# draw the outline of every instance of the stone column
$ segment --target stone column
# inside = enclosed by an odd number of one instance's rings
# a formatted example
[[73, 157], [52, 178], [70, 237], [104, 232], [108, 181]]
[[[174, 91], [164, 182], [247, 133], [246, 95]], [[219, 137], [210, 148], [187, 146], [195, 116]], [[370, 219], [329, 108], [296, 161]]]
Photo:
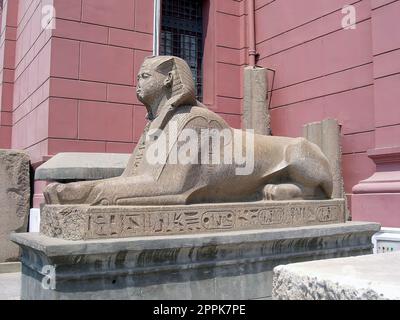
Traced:
[[341, 139], [340, 126], [337, 120], [333, 119], [327, 119], [320, 122], [318, 122], [307, 124], [303, 127], [303, 135], [305, 138], [319, 146], [328, 159], [332, 168], [333, 182], [334, 188], [332, 198], [345, 198], [344, 190], [341, 160]]
[[368, 151], [368, 155], [376, 163], [376, 172], [369, 178], [361, 182], [353, 188], [352, 207], [353, 218], [357, 220], [379, 221], [384, 227], [400, 227], [400, 110], [399, 106], [400, 96], [400, 50], [400, 39], [397, 32], [400, 27], [400, 1], [385, 4], [372, 0], [372, 12], [371, 17], [373, 49], [374, 93], [375, 117], [375, 148]]
[[333, 191], [332, 198], [344, 198], [346, 201], [346, 215], [348, 218], [349, 214], [347, 204], [347, 199], [344, 190], [344, 184], [342, 170], [342, 158], [341, 135], [341, 128], [337, 120], [333, 119], [325, 119], [325, 120], [304, 125], [303, 130], [303, 137], [319, 146], [330, 162], [333, 178]]
[[267, 91], [268, 87], [267, 82], [267, 70], [264, 68], [254, 67], [246, 67], [244, 71], [244, 95], [243, 118], [243, 129], [253, 129], [256, 134], [270, 135], [270, 119], [268, 109], [268, 102]]

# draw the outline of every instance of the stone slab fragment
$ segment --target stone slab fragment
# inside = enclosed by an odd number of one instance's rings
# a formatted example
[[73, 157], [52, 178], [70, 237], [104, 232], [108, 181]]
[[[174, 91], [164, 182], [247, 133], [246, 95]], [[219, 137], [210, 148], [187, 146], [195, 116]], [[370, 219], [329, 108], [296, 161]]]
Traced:
[[169, 206], [97, 206], [77, 205], [73, 206], [57, 205], [46, 205], [43, 209], [41, 215], [41, 233], [47, 236], [72, 240], [107, 238], [117, 238], [139, 236], [184, 234], [193, 233], [223, 232], [230, 231], [319, 225], [345, 222], [344, 200], [340, 199], [317, 201], [264, 201], [248, 203], [208, 204]]
[[[180, 299], [261, 299], [271, 297], [273, 268], [278, 265], [294, 262], [367, 254], [372, 252], [371, 236], [381, 228], [377, 223], [350, 223], [292, 228], [184, 235], [70, 241], [32, 233], [26, 234], [12, 234], [12, 239], [22, 247], [22, 299], [159, 299], [163, 300]], [[53, 279], [56, 288], [43, 289], [42, 282], [50, 267], [55, 266]]]
[[[337, 119], [326, 119], [322, 121], [310, 123], [303, 126], [303, 137], [319, 146], [323, 153], [325, 154], [329, 161], [333, 178], [333, 189], [332, 198], [343, 198], [347, 201], [344, 189], [344, 185], [342, 169], [342, 146], [341, 127]], [[347, 206], [346, 202], [346, 211], [348, 211]], [[345, 213], [349, 216], [349, 212]]]
[[19, 257], [19, 248], [8, 239], [10, 233], [14, 231], [19, 232], [26, 232], [30, 206], [30, 163], [29, 156], [25, 153], [21, 151], [11, 150], [0, 150], [0, 262], [7, 262], [18, 261]]
[[389, 299], [400, 300], [400, 252], [370, 255], [355, 257], [291, 264], [284, 266], [279, 266], [274, 269], [273, 294], [273, 299], [320, 300], [376, 300]]
[[130, 155], [130, 154], [95, 153], [72, 153], [59, 153], [37, 168], [35, 172], [35, 180], [61, 181], [70, 180], [94, 180], [110, 178], [120, 176], [126, 168]]
[[243, 114], [243, 123], [244, 129], [253, 129], [256, 134], [270, 135], [271, 130], [270, 127], [270, 117], [268, 107], [268, 96], [267, 69], [263, 68], [246, 67], [244, 70], [244, 91]]

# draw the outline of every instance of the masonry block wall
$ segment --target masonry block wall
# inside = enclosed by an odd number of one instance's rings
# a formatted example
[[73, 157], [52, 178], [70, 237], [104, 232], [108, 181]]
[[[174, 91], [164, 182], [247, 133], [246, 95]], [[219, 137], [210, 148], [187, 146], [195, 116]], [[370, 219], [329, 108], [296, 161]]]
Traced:
[[376, 165], [376, 172], [353, 188], [353, 204], [352, 208], [355, 218], [361, 220], [377, 220], [387, 227], [400, 227], [400, 113], [399, 102], [400, 94], [399, 90], [400, 84], [400, 39], [398, 31], [400, 30], [400, 1], [378, 0], [371, 0], [371, 17], [372, 33], [374, 98], [375, 114], [374, 124], [375, 128], [375, 147], [367, 152]]
[[209, 108], [222, 116], [232, 127], [241, 128], [241, 119], [243, 99], [243, 69], [247, 62], [247, 49], [246, 36], [247, 32], [246, 23], [246, 1], [242, 0], [224, 0], [218, 1], [209, 0], [204, 1], [206, 9], [205, 16], [207, 17], [204, 28], [205, 35], [204, 62], [204, 102]]
[[47, 150], [49, 129], [50, 95], [51, 39], [51, 30], [42, 28], [42, 8], [48, 1], [29, 0], [27, 1], [20, 0], [18, 1], [8, 0], [9, 2], [18, 3], [18, 18], [17, 37], [15, 55], [15, 67], [13, 101], [13, 117], [12, 148], [27, 150], [31, 156], [32, 162], [40, 161]]
[[[356, 30], [343, 30], [341, 23], [344, 16], [341, 9], [350, 2], [343, 0], [335, 0], [323, 1], [319, 0], [293, 1], [289, 5], [284, 1], [257, 0], [256, 5], [256, 19], [257, 49], [260, 54], [259, 64], [275, 70], [275, 82], [271, 94], [271, 112], [272, 130], [274, 135], [301, 136], [303, 124], [327, 118], [337, 118], [342, 126], [343, 138], [343, 168], [345, 180], [345, 191], [351, 201], [352, 187], [360, 181], [370, 176], [375, 170], [375, 163], [367, 156], [367, 150], [374, 148], [375, 126], [372, 41], [371, 32], [371, 0], [353, 1], [357, 15]], [[272, 72], [269, 83], [272, 84]]]
[[[130, 153], [139, 139], [145, 123], [145, 109], [136, 98], [136, 75], [145, 57], [152, 55], [153, 35], [153, 0], [119, 0], [117, 4], [107, 0], [7, 0], [5, 4], [4, 21], [16, 21], [10, 27], [2, 28], [4, 37], [6, 29], [14, 28], [15, 38], [9, 47], [2, 45], [13, 54], [11, 61], [3, 59], [7, 65], [1, 70], [15, 69], [15, 75], [10, 75], [11, 83], [3, 82], [3, 90], [7, 93], [5, 98], [13, 102], [2, 103], [2, 139], [4, 146], [28, 150], [34, 163], [38, 163], [59, 152], [77, 151], [88, 152], [113, 152]], [[221, 0], [217, 1], [205, 1], [205, 51], [204, 64], [205, 92], [204, 103], [223, 117], [234, 127], [241, 128], [242, 80], [242, 67], [245, 63], [245, 52], [244, 1]], [[49, 4], [55, 7], [55, 29], [42, 29], [43, 7]], [[10, 1], [12, 10], [6, 6]]]
[[144, 58], [152, 54], [153, 1], [119, 0], [117, 6], [114, 1], [92, 0], [75, 0], [69, 1], [55, 1], [56, 15], [56, 26], [52, 34], [51, 78], [50, 84], [51, 108], [48, 141], [48, 154], [53, 155], [59, 152], [77, 151], [88, 152], [115, 152], [130, 153], [139, 138], [145, 122], [145, 111], [137, 99], [135, 91], [136, 74]]
[[17, 7], [15, 3], [11, 3], [7, 0], [2, 3], [1, 19], [0, 42], [0, 148], [11, 148], [11, 142], [13, 119], [12, 120], [13, 104], [14, 76], [15, 62], [15, 51], [17, 23]]
[[374, 85], [375, 121], [376, 138], [375, 143], [375, 149], [390, 148], [396, 148], [400, 147], [400, 108], [399, 104], [400, 98], [400, 37], [399, 33], [400, 29], [400, 1], [380, 0], [372, 0], [372, 29], [373, 49], [374, 69], [373, 67]]

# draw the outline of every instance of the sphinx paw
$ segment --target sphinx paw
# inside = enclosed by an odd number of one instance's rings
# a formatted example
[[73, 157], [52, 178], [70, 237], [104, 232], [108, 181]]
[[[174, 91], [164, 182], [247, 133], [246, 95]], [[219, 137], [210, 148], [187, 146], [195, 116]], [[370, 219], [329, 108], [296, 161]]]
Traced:
[[301, 199], [303, 198], [303, 194], [302, 189], [298, 186], [294, 184], [269, 184], [264, 187], [263, 192], [264, 200], [273, 200], [277, 201], [290, 200], [296, 200]]
[[64, 185], [59, 183], [52, 183], [48, 185], [47, 185], [44, 190], [43, 192], [46, 204], [60, 204], [60, 201], [58, 195], [64, 189]]

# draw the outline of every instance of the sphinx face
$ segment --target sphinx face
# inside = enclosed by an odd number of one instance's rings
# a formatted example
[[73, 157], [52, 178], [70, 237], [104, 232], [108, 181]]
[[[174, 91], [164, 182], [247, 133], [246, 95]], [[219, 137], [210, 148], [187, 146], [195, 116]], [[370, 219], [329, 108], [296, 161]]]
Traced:
[[164, 82], [166, 77], [149, 66], [143, 65], [140, 70], [137, 79], [137, 86], [136, 90], [138, 99], [149, 109], [158, 101], [159, 101], [164, 93]]

